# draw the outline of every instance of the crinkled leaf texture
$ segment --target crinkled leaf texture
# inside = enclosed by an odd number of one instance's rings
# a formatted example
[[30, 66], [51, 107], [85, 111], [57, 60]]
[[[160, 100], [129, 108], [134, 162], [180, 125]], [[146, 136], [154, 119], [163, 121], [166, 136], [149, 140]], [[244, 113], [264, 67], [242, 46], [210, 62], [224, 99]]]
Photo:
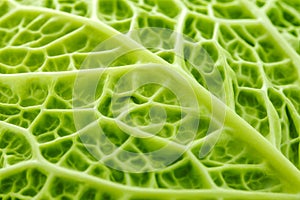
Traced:
[[[228, 200], [233, 199], [300, 199], [300, 78], [299, 38], [300, 34], [300, 4], [298, 0], [243, 1], [235, 0], [173, 0], [118, 0], [44, 1], [22, 0], [10, 1], [2, 0], [0, 7], [0, 199], [180, 199]], [[194, 41], [183, 40], [183, 46], [171, 38], [165, 45], [159, 31], [152, 33], [163, 41], [146, 49], [140, 49], [119, 57], [107, 66], [106, 58], [117, 55], [118, 49], [97, 49], [97, 45], [121, 33], [149, 27], [166, 28], [187, 36]], [[186, 60], [198, 62], [192, 51], [191, 44], [205, 49], [213, 62], [211, 68], [220, 72], [222, 79], [222, 92], [208, 87], [205, 77], [214, 74], [200, 72]], [[168, 154], [183, 152], [164, 168], [155, 165], [163, 162], [159, 157], [136, 159], [125, 152], [145, 155], [163, 147], [168, 146]], [[128, 51], [137, 49], [136, 38], [122, 37], [122, 40], [113, 40], [108, 46]], [[159, 84], [151, 83], [138, 85], [144, 78], [166, 76]], [[202, 156], [198, 153], [212, 140], [216, 142], [208, 153]], [[179, 92], [163, 87], [164, 83], [174, 80]], [[75, 90], [85, 86], [94, 88], [92, 97], [84, 90]], [[129, 85], [130, 98], [123, 90], [122, 85]], [[164, 116], [165, 123], [158, 128], [160, 116]], [[129, 166], [130, 170], [118, 169], [122, 164]], [[155, 115], [161, 112], [160, 108], [164, 108], [164, 115]], [[183, 131], [180, 126], [191, 123]], [[101, 129], [101, 136], [92, 135]], [[189, 97], [191, 90], [196, 101]], [[98, 85], [89, 85], [95, 79]], [[178, 49], [184, 53], [177, 57]], [[144, 41], [145, 47], [152, 41]], [[195, 101], [198, 109], [193, 111]]]

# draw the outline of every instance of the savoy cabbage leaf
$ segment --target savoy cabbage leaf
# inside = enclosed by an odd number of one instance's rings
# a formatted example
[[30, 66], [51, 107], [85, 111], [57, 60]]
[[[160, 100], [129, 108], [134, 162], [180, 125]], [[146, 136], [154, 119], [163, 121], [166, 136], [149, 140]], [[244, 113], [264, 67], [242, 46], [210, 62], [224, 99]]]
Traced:
[[[119, 0], [69, 1], [32, 1], [28, 0], [4, 1], [0, 3], [0, 145], [0, 199], [223, 199], [300, 199], [299, 145], [300, 123], [299, 75], [300, 71], [299, 41], [300, 6], [298, 1], [279, 0], [265, 1], [234, 1], [230, 0], [206, 1], [138, 0], [126, 1]], [[198, 53], [204, 49], [208, 53], [200, 58]], [[207, 152], [201, 155], [202, 150], [207, 148]], [[185, 35], [178, 41], [179, 35]], [[205, 66], [205, 70], [196, 67]]]

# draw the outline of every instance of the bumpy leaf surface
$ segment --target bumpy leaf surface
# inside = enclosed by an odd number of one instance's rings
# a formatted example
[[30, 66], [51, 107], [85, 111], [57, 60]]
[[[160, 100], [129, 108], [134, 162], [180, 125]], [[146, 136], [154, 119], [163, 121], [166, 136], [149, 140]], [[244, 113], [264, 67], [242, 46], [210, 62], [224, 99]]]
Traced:
[[[218, 200], [241, 199], [300, 199], [300, 47], [300, 3], [296, 0], [239, 0], [183, 0], [145, 0], [35, 1], [27, 0], [5, 1], [0, 2], [0, 199], [211, 199]], [[208, 53], [198, 56], [203, 49]], [[119, 33], [130, 33], [125, 37]], [[160, 32], [162, 27], [168, 31]], [[146, 38], [144, 33], [151, 34]]]

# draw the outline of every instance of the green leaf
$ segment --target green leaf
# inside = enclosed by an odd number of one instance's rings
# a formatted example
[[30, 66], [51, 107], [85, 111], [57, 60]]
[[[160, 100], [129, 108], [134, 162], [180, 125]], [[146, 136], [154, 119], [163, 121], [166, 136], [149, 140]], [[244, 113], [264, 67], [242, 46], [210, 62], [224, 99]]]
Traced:
[[0, 187], [0, 199], [214, 199], [299, 199], [300, 189], [299, 139], [300, 129], [299, 67], [300, 59], [298, 46], [300, 17], [298, 1], [248, 1], [244, 0], [190, 1], [169, 0], [159, 1], [118, 1], [40, 1], [0, 1]]

